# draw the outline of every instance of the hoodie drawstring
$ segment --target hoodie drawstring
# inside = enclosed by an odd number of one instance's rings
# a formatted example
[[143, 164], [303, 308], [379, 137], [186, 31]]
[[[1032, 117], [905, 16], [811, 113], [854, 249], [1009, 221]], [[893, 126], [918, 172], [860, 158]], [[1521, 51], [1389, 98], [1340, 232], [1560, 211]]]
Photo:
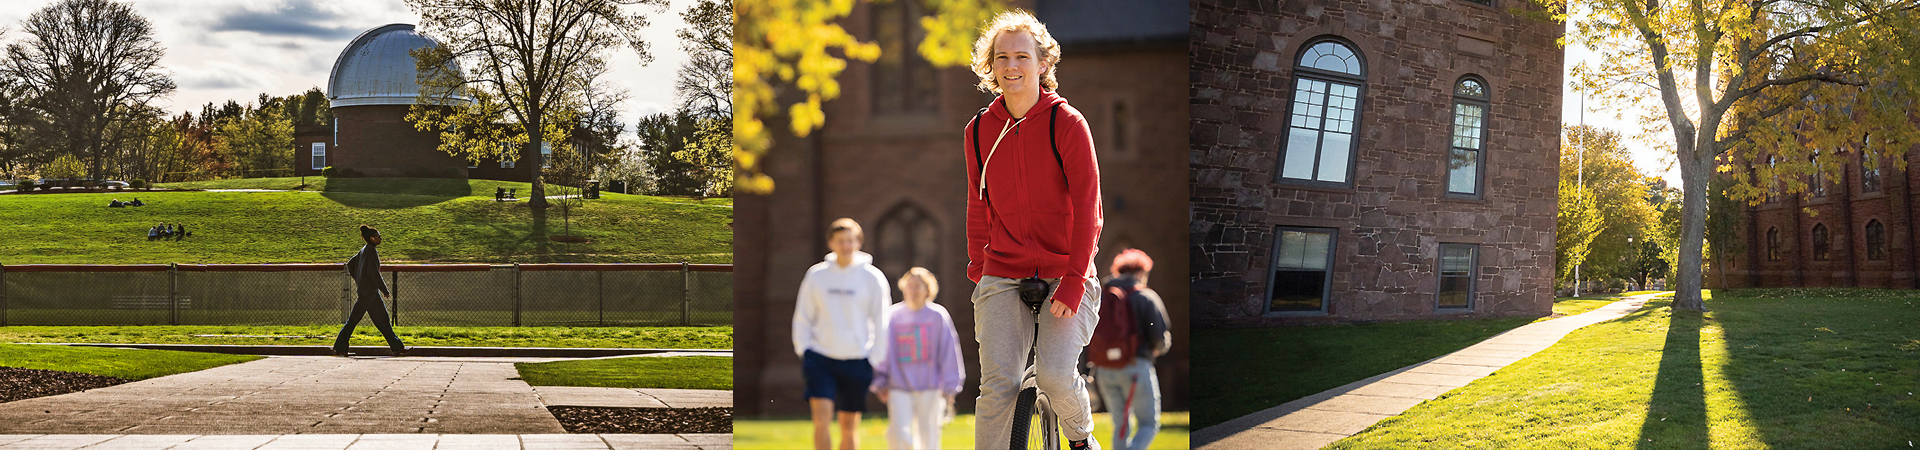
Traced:
[[987, 181], [986, 170], [988, 165], [990, 165], [992, 156], [997, 150], [997, 146], [1008, 132], [1016, 127], [1029, 117], [1022, 117], [1005, 125], [992, 146], [985, 160], [982, 164], [981, 171], [979, 191], [979, 198], [984, 199], [984, 193], [987, 187]]

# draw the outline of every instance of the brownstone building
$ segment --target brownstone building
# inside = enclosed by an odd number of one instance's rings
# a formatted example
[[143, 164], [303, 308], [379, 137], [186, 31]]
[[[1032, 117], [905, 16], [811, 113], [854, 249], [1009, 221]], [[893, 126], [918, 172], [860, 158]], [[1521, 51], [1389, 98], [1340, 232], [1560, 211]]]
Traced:
[[1513, 0], [1445, 0], [1430, 2], [1373, 2], [1330, 0], [1259, 2], [1193, 1], [1191, 190], [1192, 279], [1196, 325], [1239, 325], [1398, 319], [1443, 316], [1549, 315], [1553, 297], [1554, 240], [1563, 53], [1556, 44], [1564, 24], [1514, 14], [1537, 6]]
[[[1837, 180], [1818, 174], [1807, 179], [1808, 193], [1768, 195], [1761, 204], [1741, 207], [1741, 225], [1735, 229], [1744, 251], [1714, 251], [1713, 271], [1705, 280], [1716, 288], [1769, 287], [1851, 287], [1920, 288], [1920, 277], [1916, 277], [1916, 268], [1920, 266], [1920, 253], [1915, 253], [1915, 172], [1890, 163], [1863, 161], [1859, 152], [1844, 151], [1845, 166]], [[1905, 156], [1909, 165], [1920, 161], [1911, 150]], [[1859, 144], [1873, 145], [1871, 137], [1864, 137]], [[1753, 165], [1743, 164], [1750, 172]]]
[[535, 161], [530, 152], [523, 150], [521, 158], [510, 161], [493, 160], [471, 163], [438, 150], [438, 133], [417, 131], [404, 117], [415, 102], [419, 91], [416, 68], [409, 50], [441, 45], [437, 40], [417, 32], [412, 24], [390, 24], [367, 31], [354, 39], [341, 53], [331, 70], [327, 90], [333, 121], [330, 125], [297, 127], [295, 134], [295, 174], [301, 176], [318, 176], [323, 168], [332, 166], [344, 176], [435, 178], [476, 178], [530, 182], [531, 172], [519, 164]]
[[[876, 63], [851, 62], [839, 79], [843, 96], [825, 105], [826, 127], [803, 139], [781, 134], [763, 167], [778, 185], [771, 195], [737, 197], [735, 254], [736, 406], [745, 416], [806, 414], [800, 358], [793, 354], [790, 326], [798, 285], [806, 270], [826, 255], [825, 226], [835, 218], [850, 217], [864, 224], [867, 234], [865, 249], [891, 280], [915, 265], [931, 269], [943, 283], [937, 300], [953, 314], [966, 358], [969, 388], [959, 396], [961, 409], [970, 411], [979, 378], [970, 293], [973, 284], [966, 279], [964, 125], [994, 97], [974, 89], [977, 77], [966, 68], [933, 68], [913, 51], [923, 34], [916, 18], [926, 15], [919, 2], [860, 3], [841, 24], [859, 39], [877, 42], [885, 52]], [[1113, 255], [1125, 248], [1140, 248], [1155, 257], [1157, 275], [1149, 281], [1165, 301], [1173, 328], [1174, 349], [1157, 363], [1166, 410], [1187, 409], [1187, 351], [1186, 218], [1187, 66], [1185, 1], [1017, 1], [1014, 6], [1033, 10], [1064, 46], [1058, 74], [1061, 95], [1089, 118], [1101, 174], [1105, 221], [1096, 262], [1103, 274]]]

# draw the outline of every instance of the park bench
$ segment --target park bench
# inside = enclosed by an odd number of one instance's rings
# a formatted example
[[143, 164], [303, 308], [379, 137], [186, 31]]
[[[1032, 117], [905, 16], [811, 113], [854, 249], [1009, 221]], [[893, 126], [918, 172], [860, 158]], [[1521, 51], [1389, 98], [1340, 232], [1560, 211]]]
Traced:
[[[112, 297], [111, 304], [112, 309], [167, 309], [171, 307], [168, 296], [152, 295], [121, 295]], [[190, 309], [190, 298], [181, 297], [177, 299], [179, 309]]]

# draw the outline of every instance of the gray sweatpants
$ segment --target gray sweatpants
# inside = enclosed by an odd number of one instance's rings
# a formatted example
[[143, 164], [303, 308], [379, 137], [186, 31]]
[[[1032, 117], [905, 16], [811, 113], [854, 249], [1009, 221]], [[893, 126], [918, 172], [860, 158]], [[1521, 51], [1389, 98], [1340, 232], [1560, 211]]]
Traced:
[[[1066, 441], [1089, 439], [1093, 427], [1087, 387], [1075, 367], [1098, 322], [1100, 288], [1095, 279], [1086, 280], [1084, 297], [1076, 315], [1064, 319], [1055, 317], [1043, 306], [1037, 318], [1020, 300], [1017, 290], [1018, 279], [983, 275], [972, 295], [981, 371], [981, 393], [976, 403], [975, 447], [979, 449], [1006, 448], [1010, 442], [1012, 415], [1029, 350], [1033, 344], [1036, 318], [1038, 322], [1038, 385], [1047, 395]], [[1056, 285], [1059, 279], [1049, 279]]]

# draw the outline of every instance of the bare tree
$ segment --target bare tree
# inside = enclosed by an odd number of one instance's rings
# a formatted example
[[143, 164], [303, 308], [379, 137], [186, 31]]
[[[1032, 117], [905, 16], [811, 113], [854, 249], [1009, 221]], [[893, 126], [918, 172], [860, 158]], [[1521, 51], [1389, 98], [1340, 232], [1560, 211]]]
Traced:
[[[502, 133], [477, 130], [492, 127], [473, 118], [498, 116], [510, 119], [521, 132], [503, 136], [519, 145], [524, 153], [537, 154], [543, 140], [559, 147], [575, 123], [569, 119], [557, 127], [549, 117], [582, 110], [594, 79], [606, 71], [608, 51], [625, 44], [638, 54], [643, 64], [652, 59], [640, 32], [647, 24], [645, 15], [631, 11], [638, 7], [663, 8], [667, 0], [405, 0], [421, 16], [424, 29], [445, 40], [445, 47], [417, 49], [413, 54], [420, 72], [422, 102], [417, 102], [408, 116], [419, 130], [444, 130], [442, 150], [473, 160], [491, 156], [513, 158], [497, 144]], [[546, 208], [542, 164], [526, 164], [532, 179], [530, 207]]]
[[682, 109], [689, 109], [704, 117], [732, 117], [733, 65], [733, 9], [731, 0], [701, 0], [680, 14], [691, 27], [679, 30], [675, 33], [681, 42], [681, 48], [689, 55], [689, 60], [680, 67], [676, 82], [676, 92]]
[[175, 83], [159, 69], [164, 49], [154, 38], [150, 21], [136, 13], [130, 4], [105, 0], [63, 0], [34, 12], [21, 26], [27, 37], [21, 42], [8, 45], [3, 71], [21, 85], [25, 106], [45, 117], [45, 137], [56, 146], [56, 151], [86, 160], [88, 177], [101, 178], [109, 128], [141, 119], [148, 103], [175, 90]]

